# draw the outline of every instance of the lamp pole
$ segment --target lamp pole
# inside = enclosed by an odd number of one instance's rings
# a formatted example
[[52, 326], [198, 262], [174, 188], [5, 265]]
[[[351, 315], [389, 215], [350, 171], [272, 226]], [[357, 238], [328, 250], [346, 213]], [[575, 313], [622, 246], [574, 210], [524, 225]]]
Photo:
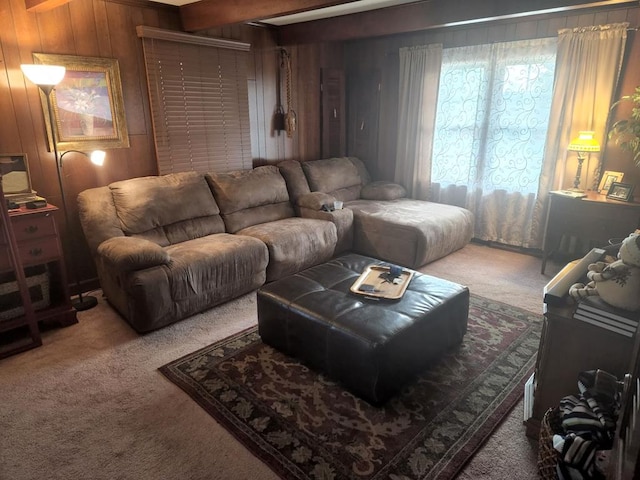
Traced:
[[580, 185], [581, 181], [582, 169], [583, 163], [585, 159], [584, 154], [583, 152], [578, 151], [577, 155], [578, 163], [577, 169], [576, 171], [576, 175], [574, 179], [573, 189], [575, 190], [579, 190]]
[[[52, 140], [58, 182], [62, 200], [62, 206], [65, 222], [65, 226], [68, 242], [73, 245], [75, 242], [71, 228], [69, 214], [65, 197], [61, 168], [62, 166], [62, 159], [59, 155], [56, 136], [55, 121], [50, 97], [55, 85], [61, 81], [64, 75], [64, 69], [62, 70], [62, 74], [57, 81], [50, 78], [44, 79], [41, 76], [35, 79], [30, 76], [30, 67], [37, 67], [34, 65], [23, 65], [22, 68], [25, 75], [39, 87], [41, 91], [45, 94]], [[74, 275], [78, 297], [77, 299], [71, 301], [73, 307], [78, 311], [87, 310], [96, 306], [98, 302], [95, 297], [88, 295], [83, 297], [76, 263], [72, 254], [66, 257], [71, 264], [72, 271]], [[53, 66], [38, 65], [38, 67], [51, 67]], [[75, 253], [75, 247], [71, 253]], [[64, 67], [52, 67], [55, 68], [62, 68]]]
[[[40, 86], [45, 94], [47, 101], [47, 106], [49, 117], [56, 169], [59, 187], [61, 195], [67, 235], [69, 244], [75, 245], [75, 239], [71, 228], [70, 219], [66, 202], [62, 176], [62, 156], [59, 156], [55, 131], [55, 125], [50, 96], [53, 87], [46, 90]], [[78, 298], [71, 301], [73, 307], [78, 311], [82, 311], [90, 309], [96, 306], [98, 302], [95, 297], [88, 295], [83, 297], [82, 292], [77, 265], [73, 255], [76, 250], [74, 247], [69, 257], [75, 281]]]

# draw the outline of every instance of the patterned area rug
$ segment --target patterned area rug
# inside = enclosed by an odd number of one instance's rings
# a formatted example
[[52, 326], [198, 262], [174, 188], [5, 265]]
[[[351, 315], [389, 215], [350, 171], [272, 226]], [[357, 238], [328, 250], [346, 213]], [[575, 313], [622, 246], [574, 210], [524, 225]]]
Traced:
[[461, 346], [445, 356], [384, 406], [376, 408], [352, 395], [330, 380], [261, 342], [255, 327], [193, 353], [160, 368], [161, 372], [186, 392], [258, 457], [284, 479], [381, 479], [396, 480], [453, 478], [521, 397], [524, 383], [533, 368], [541, 327], [541, 316], [507, 305], [472, 295], [467, 333]]

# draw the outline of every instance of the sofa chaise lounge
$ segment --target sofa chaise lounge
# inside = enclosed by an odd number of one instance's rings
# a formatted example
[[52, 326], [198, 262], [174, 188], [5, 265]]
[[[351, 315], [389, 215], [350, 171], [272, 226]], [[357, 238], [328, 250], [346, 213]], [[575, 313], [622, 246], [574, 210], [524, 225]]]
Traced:
[[463, 247], [471, 240], [473, 231], [473, 214], [468, 210], [454, 206], [406, 198], [406, 191], [401, 185], [384, 181], [371, 182], [368, 172], [362, 161], [354, 157], [342, 157], [304, 162], [288, 161], [278, 164], [287, 181], [290, 194], [299, 206], [301, 215], [318, 217], [318, 209], [323, 204], [333, 204], [336, 200], [344, 202], [344, 207], [353, 212], [353, 250], [358, 253], [412, 268], [418, 268]]
[[[300, 163], [263, 166], [250, 170], [221, 173], [198, 174], [192, 172], [129, 179], [84, 191], [78, 197], [80, 221], [95, 264], [101, 286], [110, 304], [140, 333], [157, 329], [254, 290], [266, 282], [270, 282], [324, 262], [336, 255], [351, 250], [411, 267], [427, 263], [465, 245], [471, 238], [471, 215], [467, 210], [405, 199], [371, 200], [364, 198], [369, 190], [386, 195], [402, 187], [370, 181], [363, 164], [358, 159], [346, 158], [319, 160], [317, 164]], [[349, 172], [350, 187], [329, 188], [338, 182], [323, 184], [317, 178], [330, 165]], [[344, 201], [347, 208], [324, 212], [321, 206], [335, 199]], [[397, 204], [396, 213], [367, 212], [367, 208], [388, 209]], [[398, 218], [390, 218], [400, 214], [424, 217], [423, 221]], [[432, 227], [435, 233], [417, 234]], [[404, 255], [407, 245], [411, 245], [412, 253]], [[427, 247], [431, 253], [417, 253]]]

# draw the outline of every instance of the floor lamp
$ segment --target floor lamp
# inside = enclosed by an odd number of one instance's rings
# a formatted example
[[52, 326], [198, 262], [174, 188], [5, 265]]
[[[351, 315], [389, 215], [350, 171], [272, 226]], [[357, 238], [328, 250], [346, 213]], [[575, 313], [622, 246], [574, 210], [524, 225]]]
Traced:
[[[62, 159], [65, 154], [72, 152], [72, 149], [59, 156], [56, 135], [55, 123], [51, 101], [51, 93], [55, 87], [64, 77], [66, 69], [62, 66], [38, 64], [27, 65], [23, 64], [21, 68], [25, 76], [32, 82], [38, 86], [45, 96], [49, 118], [50, 127], [58, 181], [62, 200], [62, 207], [64, 213], [67, 236], [70, 242], [74, 242], [74, 238], [71, 229], [69, 215], [65, 198], [62, 176]], [[78, 295], [77, 299], [72, 300], [72, 305], [77, 311], [87, 310], [96, 306], [98, 302], [95, 297], [88, 295], [83, 296], [81, 289], [77, 266], [72, 254], [69, 258], [75, 278], [76, 288]], [[95, 151], [92, 155], [92, 161], [96, 162], [104, 160], [104, 151], [97, 155]], [[85, 152], [73, 151], [88, 156]], [[95, 161], [93, 157], [95, 154]]]

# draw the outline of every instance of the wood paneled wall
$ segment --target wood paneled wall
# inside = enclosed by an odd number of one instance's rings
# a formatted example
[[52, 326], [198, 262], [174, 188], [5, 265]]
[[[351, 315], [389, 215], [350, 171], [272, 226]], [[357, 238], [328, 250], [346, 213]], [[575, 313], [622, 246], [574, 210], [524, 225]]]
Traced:
[[[78, 193], [89, 188], [106, 185], [114, 181], [136, 177], [157, 174], [157, 170], [141, 40], [136, 36], [135, 27], [141, 25], [180, 30], [178, 9], [142, 0], [76, 0], [46, 12], [30, 13], [26, 11], [24, 0], [1, 0], [0, 17], [3, 27], [0, 31], [0, 75], [0, 153], [27, 153], [34, 189], [54, 205], [61, 205], [53, 154], [47, 150], [43, 112], [38, 88], [25, 79], [20, 70], [20, 63], [33, 63], [33, 52], [116, 58], [120, 66], [130, 148], [108, 150], [104, 167], [96, 167], [80, 154], [66, 155], [63, 170], [66, 200], [70, 211], [72, 240], [63, 236], [67, 256], [74, 255], [81, 279], [96, 287], [95, 269], [86, 247], [77, 216], [76, 199]], [[292, 138], [272, 130], [273, 115], [277, 106], [276, 91], [279, 69], [281, 73], [283, 106], [285, 101], [284, 69], [280, 69], [280, 53], [272, 30], [257, 27], [236, 26], [199, 33], [251, 42], [253, 55], [250, 71], [250, 101], [253, 156], [255, 164], [272, 163], [288, 158], [309, 159], [318, 158], [320, 151], [318, 129], [320, 114], [319, 96], [320, 70], [323, 66], [342, 66], [341, 45], [309, 45], [288, 48], [292, 61], [292, 105], [298, 116], [298, 130]], [[56, 218], [64, 233], [64, 217], [60, 211]]]
[[[53, 153], [47, 152], [43, 114], [37, 87], [24, 78], [19, 67], [21, 63], [31, 63], [33, 52], [116, 58], [120, 64], [127, 121], [131, 148], [109, 150], [104, 167], [95, 167], [83, 156], [71, 154], [65, 157], [64, 177], [66, 198], [72, 220], [71, 228], [78, 248], [71, 251], [69, 239], [65, 239], [67, 255], [73, 254], [80, 268], [80, 277], [95, 286], [95, 270], [88, 254], [77, 218], [76, 197], [80, 191], [119, 180], [157, 173], [141, 41], [136, 37], [135, 26], [141, 25], [180, 30], [180, 21], [177, 9], [142, 0], [76, 0], [46, 12], [28, 13], [23, 0], [1, 0], [0, 5], [0, 105], [0, 153], [27, 153], [34, 187], [53, 204], [60, 204]], [[393, 178], [397, 109], [397, 49], [402, 46], [441, 42], [446, 46], [453, 46], [555, 35], [559, 28], [625, 21], [638, 26], [638, 8], [608, 10], [586, 15], [552, 15], [531, 19], [520, 19], [464, 28], [450, 28], [398, 36], [343, 43], [324, 43], [286, 46], [292, 65], [292, 108], [297, 112], [298, 128], [292, 138], [274, 129], [273, 120], [278, 103], [286, 107], [285, 73], [274, 31], [267, 28], [244, 26], [226, 27], [199, 33], [211, 36], [245, 41], [253, 45], [249, 79], [253, 164], [273, 163], [286, 159], [312, 160], [321, 156], [320, 117], [320, 82], [322, 69], [344, 69], [347, 80], [374, 72], [380, 74], [382, 89], [379, 95], [379, 135], [366, 141], [375, 143], [375, 148], [365, 148], [373, 157], [366, 159], [377, 178]], [[629, 60], [622, 92], [627, 93], [640, 83], [640, 65]], [[360, 108], [366, 107], [366, 98], [359, 98]], [[57, 219], [61, 226], [64, 222], [61, 213]], [[634, 50], [637, 54], [640, 46], [636, 40]], [[282, 94], [278, 102], [278, 85]]]
[[[636, 202], [640, 201], [640, 168], [633, 165], [631, 153], [622, 150], [611, 140], [604, 147], [602, 157], [604, 162], [602, 170], [625, 172], [623, 182], [635, 185], [634, 198]], [[640, 43], [640, 31], [629, 31], [629, 40], [625, 54], [625, 67], [622, 72], [616, 99], [633, 93], [636, 87], [640, 86]], [[623, 118], [630, 118], [632, 105], [629, 101], [621, 104], [612, 112], [609, 121], [610, 125]], [[640, 26], [640, 9], [638, 9], [638, 19], [634, 25]]]
[[[556, 36], [559, 29], [622, 22], [629, 22], [632, 27], [639, 26], [640, 8], [635, 7], [603, 10], [586, 14], [558, 14], [499, 21], [482, 25], [436, 29], [417, 33], [356, 41], [347, 44], [345, 48], [345, 63], [348, 67], [347, 77], [353, 78], [362, 72], [377, 71], [381, 73], [381, 87], [378, 138], [373, 140], [377, 147], [369, 150], [378, 153], [365, 160], [376, 173], [378, 178], [392, 180], [394, 176], [395, 164], [398, 85], [398, 51], [400, 47], [440, 43], [446, 48], [451, 47]], [[640, 85], [640, 63], [634, 60], [640, 52], [636, 32], [629, 32], [630, 37], [636, 37], [630, 44], [635, 52], [635, 57], [628, 55], [621, 82], [622, 94], [633, 92], [633, 86]], [[620, 159], [620, 155], [629, 155], [609, 146], [602, 154], [606, 169], [629, 172], [626, 178], [633, 179], [640, 185], [640, 169], [635, 168], [626, 160]], [[349, 124], [348, 144], [353, 144], [353, 125]]]
[[[0, 127], [0, 153], [27, 153], [34, 189], [51, 203], [57, 205], [61, 204], [53, 153], [47, 151], [43, 111], [40, 100], [39, 89], [21, 74], [20, 63], [33, 63], [32, 53], [36, 52], [97, 57], [115, 58], [119, 61], [130, 144], [130, 148], [108, 150], [104, 168], [96, 167], [80, 154], [65, 155], [63, 174], [66, 198], [72, 223], [71, 228], [75, 240], [73, 248], [68, 238], [64, 237], [67, 256], [75, 255], [82, 279], [95, 277], [93, 265], [87, 253], [76, 213], [76, 196], [82, 190], [123, 179], [156, 173], [156, 165], [141, 43], [135, 32], [136, 25], [141, 24], [170, 29], [180, 29], [179, 17], [176, 9], [133, 0], [110, 1], [100, 0], [87, 0], [73, 1], [44, 13], [28, 13], [23, 0], [3, 0], [0, 4], [0, 66], [0, 109], [2, 116]], [[64, 232], [64, 221], [61, 212], [56, 219]]]
[[321, 153], [320, 134], [320, 121], [321, 115], [320, 94], [321, 72], [323, 68], [343, 68], [343, 46], [339, 43], [329, 43], [309, 44], [285, 47], [291, 59], [291, 106], [297, 115], [298, 130], [289, 138], [284, 131], [274, 130], [274, 115], [280, 104], [286, 111], [286, 70], [282, 62], [281, 49], [277, 44], [275, 31], [265, 27], [235, 26], [226, 28], [206, 30], [197, 34], [243, 41], [251, 44], [252, 58], [249, 74], [249, 94], [254, 165], [273, 163], [286, 159], [309, 160], [318, 159]]

